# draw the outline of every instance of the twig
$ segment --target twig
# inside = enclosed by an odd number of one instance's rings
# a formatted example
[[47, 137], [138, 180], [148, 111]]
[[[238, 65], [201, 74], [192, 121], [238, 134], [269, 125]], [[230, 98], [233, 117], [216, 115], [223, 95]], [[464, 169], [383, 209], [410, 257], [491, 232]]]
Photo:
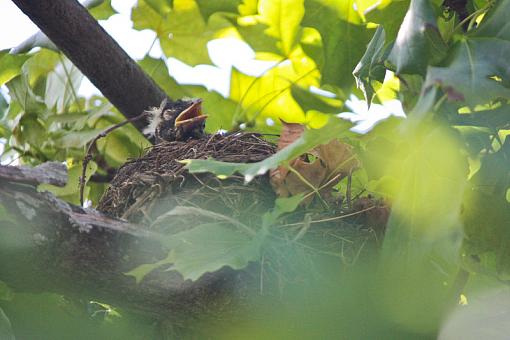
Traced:
[[106, 129], [99, 134], [92, 140], [88, 146], [86, 154], [83, 160], [82, 167], [82, 173], [79, 180], [80, 188], [80, 203], [82, 207], [84, 203], [84, 189], [86, 182], [86, 171], [88, 164], [92, 158], [92, 151], [98, 139], [108, 136], [107, 135], [111, 132], [127, 124], [141, 119], [147, 117], [147, 113], [145, 110], [143, 113], [135, 117], [126, 120], [120, 123], [114, 125]]
[[[377, 207], [376, 206], [372, 206], [352, 213], [342, 215], [334, 217], [317, 220], [313, 220], [309, 222], [311, 224], [327, 222], [342, 219], [360, 214], [373, 209]], [[279, 227], [284, 227], [300, 225], [304, 224], [304, 222], [298, 222], [296, 223], [291, 223], [287, 224], [279, 225]]]

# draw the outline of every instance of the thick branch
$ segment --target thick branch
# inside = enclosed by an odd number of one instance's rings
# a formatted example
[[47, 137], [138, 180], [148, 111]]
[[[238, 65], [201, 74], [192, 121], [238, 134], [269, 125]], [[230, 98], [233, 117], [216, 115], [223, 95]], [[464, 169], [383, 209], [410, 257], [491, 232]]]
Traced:
[[[165, 270], [168, 266], [149, 273], [138, 285], [133, 277], [124, 274], [142, 264], [156, 262], [166, 257], [169, 252], [156, 236], [140, 227], [121, 220], [110, 218], [96, 211], [73, 206], [56, 198], [48, 192], [39, 193], [22, 179], [20, 184], [5, 179], [11, 175], [4, 171], [5, 177], [0, 172], [0, 279], [17, 291], [48, 291], [78, 297], [83, 300], [96, 300], [159, 318], [169, 318], [181, 322], [190, 322], [198, 315], [207, 316], [215, 312], [211, 306], [219, 306], [218, 301], [232, 301], [241, 282], [246, 282], [247, 272], [237, 272], [226, 268], [204, 276], [196, 282], [184, 281], [179, 273]], [[32, 178], [34, 183], [40, 182], [37, 178]], [[220, 299], [227, 294], [229, 299]]]
[[[56, 0], [46, 1], [12, 0], [90, 80], [116, 108], [128, 118], [135, 117], [151, 106], [158, 107], [166, 95], [155, 83], [127, 54], [106, 32], [79, 2], [75, 0]], [[133, 123], [141, 130], [145, 125], [145, 121], [139, 121]]]

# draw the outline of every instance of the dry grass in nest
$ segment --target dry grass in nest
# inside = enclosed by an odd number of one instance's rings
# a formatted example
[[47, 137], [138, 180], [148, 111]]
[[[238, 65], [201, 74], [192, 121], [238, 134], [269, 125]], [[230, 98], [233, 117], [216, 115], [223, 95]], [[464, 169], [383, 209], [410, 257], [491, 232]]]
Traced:
[[[160, 143], [149, 149], [147, 153], [138, 159], [130, 160], [122, 166], [98, 205], [99, 210], [116, 217], [132, 220], [139, 219], [140, 212], [145, 215], [150, 212], [152, 204], [155, 200], [165, 194], [170, 193], [176, 194], [182, 191], [188, 178], [192, 177], [196, 181], [206, 186], [211, 176], [189, 176], [180, 160], [189, 159], [205, 159], [209, 158], [229, 162], [248, 163], [260, 161], [275, 153], [275, 146], [261, 138], [259, 134], [245, 133], [236, 133], [223, 136], [218, 134], [205, 137], [201, 139], [192, 139], [185, 142], [179, 141]], [[234, 178], [222, 184], [242, 185], [242, 179]], [[269, 186], [264, 189], [269, 190]]]

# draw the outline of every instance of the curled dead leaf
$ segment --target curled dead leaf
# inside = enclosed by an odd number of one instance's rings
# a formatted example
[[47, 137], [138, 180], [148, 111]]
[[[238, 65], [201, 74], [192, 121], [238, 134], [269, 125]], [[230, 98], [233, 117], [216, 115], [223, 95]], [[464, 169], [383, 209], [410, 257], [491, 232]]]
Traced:
[[[306, 194], [315, 191], [321, 196], [329, 196], [331, 188], [338, 184], [342, 179], [350, 174], [359, 167], [359, 162], [355, 155], [351, 146], [338, 140], [332, 140], [327, 144], [318, 146], [299, 158], [289, 162], [288, 166], [282, 165], [270, 172], [270, 177], [271, 185], [279, 197], [286, 197], [302, 193]], [[280, 150], [297, 140], [304, 132], [304, 126], [300, 124], [282, 122], [283, 126], [282, 131], [278, 145], [278, 150]], [[306, 204], [312, 200], [313, 196], [311, 195], [303, 201]]]

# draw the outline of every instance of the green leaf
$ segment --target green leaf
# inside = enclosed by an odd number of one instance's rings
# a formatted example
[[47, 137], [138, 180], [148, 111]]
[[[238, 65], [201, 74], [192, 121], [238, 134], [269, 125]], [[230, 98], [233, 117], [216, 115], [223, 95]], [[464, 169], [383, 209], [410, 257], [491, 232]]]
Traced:
[[330, 117], [328, 123], [322, 128], [314, 130], [306, 130], [301, 137], [291, 144], [270, 157], [262, 161], [254, 163], [230, 163], [211, 160], [187, 160], [187, 168], [190, 173], [197, 173], [210, 172], [222, 177], [227, 177], [237, 173], [243, 174], [246, 182], [250, 182], [255, 176], [265, 174], [268, 170], [276, 168], [279, 165], [298, 157], [316, 146], [327, 143], [332, 139], [337, 138], [346, 133], [351, 126], [351, 124], [345, 121], [335, 117]]
[[[503, 40], [498, 38], [472, 38], [461, 41], [457, 44], [444, 67], [429, 67], [424, 86], [426, 87], [437, 86], [441, 87], [451, 100], [461, 101], [470, 107], [474, 107], [479, 104], [484, 104], [498, 98], [510, 98], [510, 89], [505, 85], [510, 79], [510, 71], [507, 57], [510, 53], [510, 41]], [[493, 77], [498, 76], [502, 81]]]
[[[447, 305], [444, 300], [450, 298], [455, 275], [458, 270], [457, 259], [462, 237], [462, 227], [460, 217], [463, 195], [467, 182], [467, 162], [461, 151], [461, 146], [453, 129], [419, 120], [419, 125], [412, 123], [395, 137], [399, 141], [392, 154], [388, 153], [383, 155], [383, 161], [379, 165], [384, 173], [392, 177], [394, 196], [391, 203], [391, 213], [384, 239], [380, 272], [382, 284], [380, 299], [377, 303], [381, 305], [388, 320], [402, 324], [407, 328], [421, 333], [434, 332], [438, 324], [438, 319]], [[406, 302], [397, 306], [394, 302], [400, 299]], [[424, 309], [415, 310], [415, 305], [420, 305]]]
[[267, 230], [276, 223], [279, 218], [286, 213], [292, 212], [296, 210], [299, 205], [303, 200], [304, 194], [298, 194], [293, 196], [287, 197], [281, 197], [276, 199], [274, 208], [270, 211], [265, 213], [263, 216], [263, 229]]
[[462, 125], [471, 126], [486, 127], [495, 130], [503, 129], [508, 128], [510, 124], [510, 120], [508, 116], [508, 112], [510, 111], [510, 105], [506, 104], [491, 110], [485, 110], [477, 111], [470, 113], [457, 114], [453, 119], [452, 123], [455, 125]]
[[218, 12], [223, 13], [231, 13], [238, 14], [238, 6], [244, 1], [240, 0], [218, 0], [214, 1], [206, 0], [197, 0], [198, 5], [203, 18], [207, 21], [211, 15]]
[[34, 86], [37, 81], [41, 78], [47, 76], [47, 74], [54, 70], [57, 65], [61, 59], [59, 53], [51, 50], [45, 49], [41, 49], [41, 50], [32, 55], [23, 66], [23, 71], [28, 77], [30, 85]]
[[410, 1], [408, 0], [396, 0], [392, 1], [378, 1], [377, 4], [369, 8], [365, 14], [366, 19], [371, 22], [381, 25], [384, 29], [387, 43], [392, 43], [396, 38], [400, 27], [408, 9]]
[[300, 23], [304, 15], [304, 0], [260, 0], [258, 5], [260, 14], [261, 22], [267, 25], [266, 34], [279, 40], [278, 46], [282, 51], [284, 56], [289, 56], [297, 42], [300, 30]]
[[475, 37], [492, 37], [501, 39], [506, 40], [510, 40], [510, 29], [508, 25], [508, 12], [510, 9], [510, 0], [501, 0], [496, 2], [489, 12], [485, 15], [483, 20], [480, 26], [478, 27], [473, 35]]
[[137, 30], [141, 30], [148, 29], [155, 31], [158, 36], [163, 33], [163, 23], [167, 13], [166, 11], [158, 12], [158, 6], [152, 7], [153, 3], [152, 1], [138, 0], [136, 6], [132, 10], [131, 15], [131, 19], [133, 23], [133, 28]]
[[[15, 294], [14, 293], [12, 289], [4, 282], [0, 280], [0, 301], [10, 301], [13, 299]], [[0, 220], [1, 218], [1, 213], [0, 215]]]
[[48, 138], [46, 129], [37, 118], [32, 116], [26, 115], [21, 119], [20, 124], [23, 130], [22, 136], [24, 141], [29, 143], [38, 148], [40, 148], [43, 144]]
[[173, 4], [173, 0], [145, 0], [145, 1], [149, 6], [151, 8], [158, 13], [165, 15], [171, 11]]
[[156, 59], [149, 56], [145, 56], [142, 60], [138, 62], [140, 66], [171, 98], [180, 98], [188, 96], [186, 92], [170, 75], [167, 67], [165, 63], [162, 59]]
[[[508, 280], [510, 276], [510, 252], [507, 245], [510, 241], [510, 235], [508, 229], [508, 221], [510, 221], [510, 203], [507, 199], [507, 193], [510, 186], [510, 138], [507, 137], [502, 147], [496, 152], [482, 157], [480, 169], [472, 177], [469, 182], [470, 186], [464, 197], [464, 206], [462, 214], [466, 236], [464, 241], [465, 263], [470, 269], [483, 272], [496, 273], [500, 279]], [[483, 259], [488, 256], [495, 256], [495, 267], [485, 267]], [[476, 258], [480, 259], [474, 262]]]
[[292, 85], [291, 90], [292, 96], [300, 106], [303, 111], [306, 112], [310, 110], [315, 110], [324, 113], [339, 113], [341, 110], [342, 104], [339, 100], [326, 97], [311, 92], [297, 85]]
[[1, 339], [10, 340], [15, 340], [14, 332], [13, 332], [11, 323], [7, 316], [2, 309], [1, 307], [0, 310], [0, 337]]
[[208, 26], [202, 16], [195, 0], [173, 0], [173, 9], [169, 12], [158, 12], [145, 0], [140, 0], [132, 11], [132, 19], [134, 24], [134, 28], [139, 30], [148, 29], [154, 30], [157, 34], [163, 51], [167, 57], [175, 57], [190, 65], [205, 64], [210, 64], [211, 62], [208, 55], [207, 46], [208, 41], [212, 39], [216, 30], [222, 27], [217, 27], [212, 24]]
[[21, 74], [21, 68], [25, 61], [31, 57], [27, 55], [19, 55], [9, 54], [8, 50], [2, 50], [0, 53], [0, 86], [6, 83], [15, 77]]
[[56, 140], [56, 143], [62, 147], [67, 148], [80, 148], [85, 146], [89, 142], [99, 135], [104, 129], [92, 129], [90, 130], [67, 132], [61, 137]]
[[385, 32], [381, 25], [379, 26], [369, 44], [365, 53], [357, 65], [353, 72], [353, 74], [356, 80], [357, 87], [363, 91], [366, 100], [369, 106], [370, 106], [372, 100], [375, 93], [373, 82], [383, 83], [386, 72], [386, 69], [384, 63], [387, 57], [389, 51], [385, 43]]
[[508, 55], [510, 55], [510, 31], [507, 26], [506, 13], [510, 12], [510, 0], [499, 1], [486, 16], [475, 32], [459, 41], [448, 57], [446, 63], [440, 67], [429, 67], [424, 87], [437, 86], [441, 87], [451, 100], [461, 101], [471, 107], [481, 104], [485, 104], [497, 98], [510, 98], [510, 70], [508, 66]]
[[77, 93], [83, 77], [83, 75], [76, 66], [66, 59], [59, 63], [53, 71], [49, 73], [46, 82], [45, 102], [48, 108], [55, 108], [57, 112], [62, 112], [74, 101], [78, 100]]
[[2, 121], [6, 114], [8, 110], [9, 105], [6, 100], [2, 92], [0, 92], [0, 121]]
[[[78, 205], [80, 204], [79, 194], [80, 182], [80, 177], [82, 173], [82, 162], [79, 162], [69, 167], [67, 172], [68, 176], [68, 181], [64, 187], [60, 187], [48, 184], [40, 184], [37, 189], [39, 192], [46, 191], [50, 192], [56, 195], [56, 196], [73, 204]], [[87, 183], [90, 178], [97, 170], [97, 164], [91, 160], [88, 164], [85, 177]], [[84, 197], [86, 198], [88, 196], [89, 188], [85, 187]]]
[[396, 66], [396, 73], [425, 74], [429, 63], [440, 60], [444, 57], [447, 47], [442, 38], [437, 26], [435, 13], [429, 0], [411, 0], [410, 7], [406, 14], [401, 26], [393, 48], [388, 58], [391, 63]]
[[[321, 69], [323, 84], [335, 85], [341, 88], [350, 88], [354, 81], [352, 75], [352, 71], [365, 52], [365, 47], [369, 40], [370, 36], [370, 32], [361, 25], [362, 21], [359, 15], [354, 9], [354, 0], [337, 1], [329, 0], [305, 0], [305, 14], [302, 25], [317, 29], [321, 35], [324, 53], [324, 63]], [[315, 61], [320, 65], [320, 61]]]
[[240, 72], [234, 68], [231, 75], [230, 98], [240, 104], [234, 118], [237, 123], [246, 122], [251, 126], [257, 125], [258, 129], [267, 128], [265, 119], [270, 118], [277, 123], [281, 119], [287, 122], [297, 122], [301, 123], [305, 122], [305, 116], [303, 111], [293, 98], [290, 90], [292, 85], [298, 85], [306, 87], [319, 85], [314, 65], [308, 64], [303, 65], [303, 69], [299, 69], [296, 64], [290, 63], [280, 63], [259, 77], [255, 77], [249, 76]]
[[104, 0], [99, 3], [101, 4], [91, 7], [89, 7], [89, 11], [92, 16], [97, 20], [106, 20], [113, 15], [118, 13], [119, 12], [115, 11], [111, 5], [111, 0]]
[[216, 271], [226, 266], [236, 269], [243, 269], [249, 262], [258, 260], [260, 256], [260, 248], [265, 236], [261, 231], [254, 237], [250, 237], [244, 233], [234, 230], [223, 223], [206, 223], [193, 228], [164, 238], [163, 243], [171, 249], [168, 257], [156, 263], [140, 266], [125, 274], [135, 277], [138, 282], [151, 271], [165, 264], [172, 264], [171, 269], [175, 269], [183, 275], [184, 279], [198, 280], [204, 273]]
[[253, 238], [249, 238], [246, 234], [234, 231], [230, 228], [218, 223], [210, 223], [193, 228], [193, 229], [176, 234], [166, 239], [166, 242], [172, 244], [179, 243], [171, 252], [170, 261], [174, 264], [173, 268], [180, 272], [185, 279], [198, 280], [204, 273], [216, 271], [226, 266], [236, 269], [243, 269], [249, 262], [258, 260], [260, 257], [260, 248], [264, 238], [261, 232]]
[[36, 96], [29, 85], [26, 75], [22, 74], [9, 81], [7, 85], [12, 100], [10, 104], [11, 109], [14, 105], [13, 101], [17, 102], [25, 112], [36, 113], [44, 113], [46, 109], [44, 103], [40, 97]]

